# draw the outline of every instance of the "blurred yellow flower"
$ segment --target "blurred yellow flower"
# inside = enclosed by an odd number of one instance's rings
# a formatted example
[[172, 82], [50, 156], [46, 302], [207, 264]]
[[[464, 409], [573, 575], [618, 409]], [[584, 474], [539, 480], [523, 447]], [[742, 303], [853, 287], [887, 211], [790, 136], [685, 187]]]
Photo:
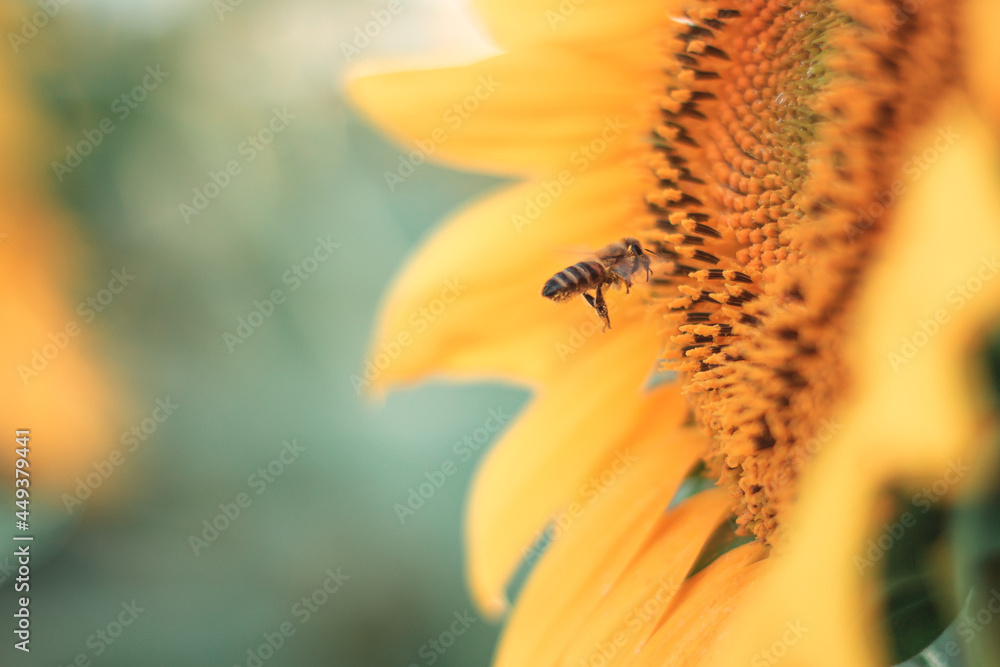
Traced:
[[[415, 381], [433, 373], [459, 378], [493, 377], [526, 383], [537, 390], [532, 404], [484, 460], [468, 508], [469, 583], [475, 600], [488, 613], [503, 613], [510, 579], [547, 526], [550, 539], [511, 612], [496, 658], [497, 665], [768, 665], [777, 654], [790, 665], [884, 665], [885, 647], [874, 618], [875, 583], [857, 561], [881, 516], [877, 509], [887, 484], [933, 481], [981, 448], [979, 383], [967, 355], [1000, 303], [997, 123], [996, 47], [980, 27], [997, 11], [987, 2], [821, 0], [481, 1], [477, 5], [504, 53], [466, 66], [377, 74], [352, 81], [351, 96], [370, 118], [412, 150], [386, 178], [393, 189], [427, 158], [522, 179], [458, 213], [427, 242], [398, 278], [382, 310], [376, 344], [405, 339], [407, 349], [374, 379], [377, 386]], [[651, 281], [609, 298], [616, 328], [602, 336], [584, 306], [555, 306], [537, 294], [547, 278], [565, 265], [555, 250], [567, 246], [597, 247], [633, 235], [662, 256]], [[758, 538], [696, 568], [705, 544], [733, 511], [740, 529]], [[670, 504], [682, 482], [701, 458], [723, 487]], [[465, 286], [424, 331], [412, 332], [411, 314], [436, 299], [449, 279]], [[658, 361], [679, 373], [677, 382], [649, 382]]]
[[[112, 427], [120, 416], [106, 372], [95, 365], [86, 348], [79, 314], [68, 296], [70, 281], [80, 276], [81, 243], [70, 223], [47, 199], [51, 196], [41, 184], [45, 176], [43, 128], [34, 109], [27, 103], [23, 84], [18, 79], [9, 57], [0, 59], [0, 143], [4, 148], [4, 159], [0, 167], [0, 194], [4, 209], [4, 223], [0, 228], [0, 256], [5, 288], [0, 293], [0, 309], [4, 313], [5, 343], [1, 352], [7, 373], [2, 395], [4, 421], [12, 430], [6, 435], [13, 444], [13, 428], [31, 430], [30, 464], [37, 477], [32, 485], [33, 499], [42, 500], [42, 494], [55, 504], [63, 493], [73, 494], [75, 481], [93, 471], [91, 465], [102, 459], [118, 443]], [[4, 475], [13, 475], [14, 444], [3, 449]]]

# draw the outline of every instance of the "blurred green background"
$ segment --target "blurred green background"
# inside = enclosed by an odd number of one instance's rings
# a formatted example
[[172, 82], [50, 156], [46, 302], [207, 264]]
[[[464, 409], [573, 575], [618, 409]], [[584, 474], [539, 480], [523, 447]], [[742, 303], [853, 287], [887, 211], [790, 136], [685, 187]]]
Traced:
[[[457, 461], [451, 446], [483, 425], [491, 408], [515, 413], [527, 395], [511, 387], [433, 385], [390, 395], [382, 406], [359, 397], [349, 377], [362, 369], [380, 297], [407, 255], [444, 215], [496, 182], [427, 165], [390, 193], [382, 173], [394, 167], [399, 153], [351, 110], [344, 99], [345, 49], [386, 2], [286, 0], [54, 0], [9, 4], [2, 54], [42, 128], [39, 184], [46, 198], [73, 225], [83, 268], [65, 288], [68, 305], [99, 296], [117, 269], [135, 277], [83, 327], [77, 343], [91, 364], [107, 375], [124, 408], [107, 427], [123, 459], [79, 506], [40, 488], [32, 498], [31, 654], [13, 650], [9, 619], [0, 648], [1, 665], [485, 665], [498, 629], [479, 617], [460, 636], [448, 637], [456, 617], [474, 610], [465, 592], [461, 535], [463, 501], [476, 461]], [[403, 1], [402, 8], [355, 61], [473, 43], [457, 3]], [[459, 470], [403, 523], [393, 508], [450, 458]], [[0, 609], [8, 620], [16, 605], [11, 561], [0, 561]], [[77, 165], [68, 151], [94, 135], [108, 118], [114, 127]], [[23, 43], [24, 19], [57, 8], [45, 25]], [[4, 470], [4, 531], [13, 531], [12, 481]], [[276, 289], [285, 299], [257, 316], [251, 312]], [[205, 521], [224, 527], [211, 542], [193, 543], [192, 536], [206, 539]], [[145, 420], [144, 440], [118, 440]], [[78, 478], [107, 467], [106, 450]], [[7, 251], [17, 253], [18, 234], [9, 229]], [[240, 317], [260, 325], [239, 333]], [[224, 334], [253, 334], [236, 344]], [[277, 640], [282, 623], [295, 635]], [[281, 646], [270, 656], [265, 635]], [[177, 405], [166, 416], [156, 403]], [[239, 167], [226, 179], [226, 163]]]

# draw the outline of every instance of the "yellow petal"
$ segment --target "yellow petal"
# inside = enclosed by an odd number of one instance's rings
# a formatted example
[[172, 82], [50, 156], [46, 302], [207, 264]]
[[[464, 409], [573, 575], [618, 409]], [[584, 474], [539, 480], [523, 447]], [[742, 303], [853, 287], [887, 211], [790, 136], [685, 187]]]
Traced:
[[[744, 664], [781, 636], [785, 620], [801, 621], [810, 631], [788, 650], [788, 660], [798, 665], [855, 665], [862, 667], [885, 664], [873, 622], [862, 613], [873, 593], [875, 567], [860, 566], [854, 557], [864, 554], [878, 493], [888, 484], [905, 480], [916, 486], [945, 477], [950, 462], [973, 461], [973, 448], [985, 441], [977, 430], [976, 410], [979, 406], [968, 358], [974, 339], [1000, 308], [1000, 209], [998, 155], [990, 132], [970, 110], [951, 108], [915, 145], [921, 148], [932, 145], [937, 131], [953, 128], [959, 138], [943, 152], [902, 199], [887, 245], [892, 250], [876, 263], [864, 289], [850, 356], [855, 361], [858, 390], [842, 414], [843, 426], [836, 438], [822, 449], [801, 482], [801, 499], [790, 524], [787, 550], [755, 595], [762, 604], [740, 615], [739, 630], [720, 664]], [[914, 345], [915, 355], [903, 351], [904, 340]], [[803, 595], [803, 582], [809, 582], [809, 595]]]
[[626, 571], [602, 600], [583, 626], [576, 630], [575, 642], [571, 642], [563, 662], [570, 665], [593, 664], [603, 657], [608, 660], [608, 665], [617, 664], [638, 651], [646, 642], [668, 612], [676, 595], [687, 585], [685, 579], [707, 539], [731, 509], [728, 494], [722, 490], [714, 490], [694, 496], [666, 514], [659, 523], [657, 535], [629, 565]]
[[673, 546], [670, 558], [660, 562], [660, 576], [673, 580], [673, 589], [679, 585], [702, 545], [729, 507], [725, 492], [700, 494], [664, 516], [664, 510], [687, 471], [702, 451], [705, 437], [700, 433], [678, 430], [670, 438], [648, 435], [630, 450], [636, 459], [631, 468], [601, 487], [593, 485], [579, 502], [582, 508], [577, 516], [568, 510], [560, 519], [568, 529], [560, 531], [532, 573], [516, 605], [503, 635], [496, 659], [497, 667], [555, 664], [580, 636], [595, 639], [599, 636], [580, 632], [581, 627], [618, 587], [624, 571], [656, 532]]
[[[635, 94], [637, 81], [628, 68], [618, 67], [597, 58], [551, 46], [537, 46], [504, 54], [459, 67], [382, 73], [353, 79], [348, 85], [348, 94], [367, 116], [406, 147], [402, 159], [417, 164], [427, 157], [463, 168], [490, 173], [536, 175], [571, 167], [585, 158], [589, 145], [602, 146], [605, 158], [633, 149], [635, 144], [622, 138], [630, 131], [635, 138], [648, 112]], [[394, 163], [389, 170], [405, 169]]]
[[1000, 78], [997, 73], [997, 63], [1000, 63], [1000, 42], [997, 38], [996, 29], [1000, 22], [1000, 4], [994, 0], [967, 0], [963, 5], [965, 35], [963, 41], [966, 75], [970, 97], [976, 102], [981, 113], [992, 122], [994, 131], [1000, 131]]
[[[381, 311], [376, 342], [367, 360], [365, 379], [379, 389], [388, 384], [412, 382], [431, 372], [458, 377], [496, 377], [515, 381], [546, 382], [565, 369], [566, 363], [588, 355], [609, 343], [628, 320], [644, 317], [641, 297], [614, 292], [608, 296], [613, 328], [603, 335], [592, 310], [581, 298], [559, 304], [539, 296], [542, 286], [551, 275], [584, 257], [565, 250], [575, 246], [593, 250], [620, 237], [622, 226], [642, 213], [639, 196], [629, 196], [638, 177], [627, 163], [600, 163], [581, 173], [508, 188], [462, 211], [440, 228], [409, 262], [395, 282]], [[656, 349], [655, 332], [650, 330], [649, 340], [642, 349]], [[647, 358], [652, 366], [656, 354]]]
[[468, 553], [472, 594], [481, 607], [495, 613], [504, 607], [503, 589], [525, 550], [537, 537], [554, 512], [568, 507], [578, 496], [589, 477], [601, 472], [601, 463], [618, 449], [645, 437], [665, 437], [679, 425], [688, 409], [676, 386], [665, 386], [646, 394], [638, 393], [647, 372], [644, 359], [655, 358], [655, 346], [648, 346], [644, 333], [635, 326], [619, 332], [602, 350], [568, 367], [558, 381], [538, 396], [483, 461], [475, 477], [467, 515]]
[[618, 40], [626, 40], [632, 42], [650, 41], [655, 32], [649, 27], [663, 21], [672, 7], [680, 3], [661, 0], [642, 0], [625, 4], [611, 0], [507, 0], [476, 0], [475, 5], [491, 33], [500, 44], [509, 48], [522, 47], [540, 43], [573, 42], [577, 48]]
[[[728, 662], [715, 658], [730, 640], [731, 615], [739, 608], [755, 613], [760, 613], [759, 599], [751, 594], [751, 585], [765, 571], [771, 569], [769, 562], [760, 560], [764, 550], [759, 544], [751, 543], [726, 553], [685, 583], [664, 623], [630, 664], [647, 665], [669, 665], [673, 667], [717, 667], [723, 665], [759, 664], [748, 662]], [[829, 665], [851, 664], [831, 661], [822, 664]]]

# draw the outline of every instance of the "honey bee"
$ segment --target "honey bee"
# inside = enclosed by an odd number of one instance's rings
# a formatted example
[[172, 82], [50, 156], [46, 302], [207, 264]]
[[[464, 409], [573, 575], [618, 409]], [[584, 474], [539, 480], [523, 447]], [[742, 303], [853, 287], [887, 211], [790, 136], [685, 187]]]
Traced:
[[[656, 255], [651, 250], [644, 250], [637, 239], [628, 237], [619, 242], [608, 245], [597, 252], [595, 259], [581, 261], [553, 275], [544, 285], [541, 295], [555, 301], [564, 301], [580, 293], [604, 322], [604, 331], [611, 327], [603, 291], [605, 287], [624, 285], [627, 294], [632, 284], [632, 276], [641, 270], [645, 270], [647, 282], [651, 276], [650, 255]], [[589, 294], [589, 290], [594, 290], [594, 295]]]

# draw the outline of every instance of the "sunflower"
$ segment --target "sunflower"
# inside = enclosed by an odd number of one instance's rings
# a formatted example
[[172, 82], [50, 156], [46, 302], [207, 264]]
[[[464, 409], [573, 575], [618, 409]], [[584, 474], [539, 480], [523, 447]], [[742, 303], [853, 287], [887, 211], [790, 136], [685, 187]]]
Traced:
[[[407, 147], [399, 164], [431, 160], [519, 179], [454, 215], [418, 252], [395, 282], [381, 312], [375, 347], [396, 341], [407, 349], [370, 379], [375, 390], [436, 375], [461, 379], [500, 378], [534, 389], [534, 400], [479, 466], [467, 511], [468, 580], [473, 597], [486, 614], [508, 615], [496, 665], [838, 665], [885, 665], [888, 651], [876, 620], [878, 554], [866, 559], [866, 547], [886, 524], [885, 490], [947, 480], [947, 495], [972, 481], [962, 463], [983, 455], [982, 383], [969, 354], [1000, 305], [1000, 203], [997, 180], [1000, 97], [995, 81], [997, 9], [989, 2], [820, 0], [480, 1], [479, 11], [503, 53], [477, 62], [443, 69], [382, 72], [352, 79], [349, 94], [370, 119]], [[608, 297], [613, 328], [604, 334], [587, 306], [554, 305], [538, 295], [544, 281], [561, 268], [559, 247], [603, 245], [632, 236], [658, 255], [652, 279]], [[450, 286], [463, 287], [429, 326], [414, 331], [412, 317]], [[511, 609], [506, 593], [514, 576], [527, 562], [531, 570]], [[406, 174], [385, 172], [391, 188]], [[717, 486], [696, 493], [706, 476]]]

